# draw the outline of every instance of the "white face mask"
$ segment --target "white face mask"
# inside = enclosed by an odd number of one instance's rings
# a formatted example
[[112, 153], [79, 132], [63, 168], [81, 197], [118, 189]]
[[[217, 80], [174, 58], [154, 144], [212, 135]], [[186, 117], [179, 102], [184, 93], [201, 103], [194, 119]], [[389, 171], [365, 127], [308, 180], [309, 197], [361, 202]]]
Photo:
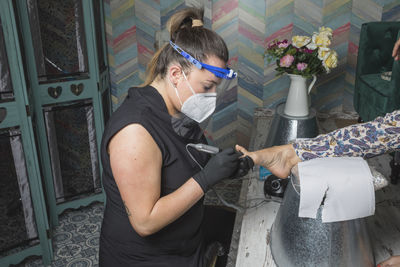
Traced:
[[189, 87], [193, 94], [183, 104], [180, 98], [178, 91], [175, 85], [170, 81], [175, 90], [175, 91], [182, 106], [181, 111], [183, 114], [199, 123], [203, 122], [206, 119], [213, 113], [216, 107], [216, 99], [217, 93], [200, 93], [196, 94], [188, 81], [184, 72], [182, 72], [185, 79]]

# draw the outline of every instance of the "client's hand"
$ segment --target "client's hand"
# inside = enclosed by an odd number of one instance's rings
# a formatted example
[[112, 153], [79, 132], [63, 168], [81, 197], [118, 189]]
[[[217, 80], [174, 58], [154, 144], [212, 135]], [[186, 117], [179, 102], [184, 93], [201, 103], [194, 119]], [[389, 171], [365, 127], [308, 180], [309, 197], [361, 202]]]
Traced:
[[281, 178], [286, 178], [288, 177], [293, 166], [294, 166], [301, 161], [296, 154], [292, 145], [288, 143], [288, 145], [275, 146], [268, 148], [251, 152], [248, 151], [244, 148], [242, 146], [236, 145], [236, 150], [253, 159], [255, 165], [260, 165], [266, 168], [273, 174]]
[[392, 257], [385, 261], [378, 264], [377, 266], [380, 267], [400, 267], [400, 256], [392, 256]]

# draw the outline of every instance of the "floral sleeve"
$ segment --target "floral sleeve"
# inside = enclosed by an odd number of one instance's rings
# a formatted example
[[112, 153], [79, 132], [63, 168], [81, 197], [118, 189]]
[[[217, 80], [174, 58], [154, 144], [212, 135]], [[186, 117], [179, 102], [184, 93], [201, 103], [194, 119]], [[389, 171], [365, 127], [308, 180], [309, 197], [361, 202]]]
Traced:
[[322, 134], [314, 138], [306, 139], [296, 139], [293, 146], [300, 159], [304, 161], [320, 157], [338, 157], [343, 156], [368, 158], [395, 150], [400, 149], [400, 109], [383, 117], [379, 117], [372, 121], [364, 123], [352, 125], [344, 128], [338, 129], [326, 134]]

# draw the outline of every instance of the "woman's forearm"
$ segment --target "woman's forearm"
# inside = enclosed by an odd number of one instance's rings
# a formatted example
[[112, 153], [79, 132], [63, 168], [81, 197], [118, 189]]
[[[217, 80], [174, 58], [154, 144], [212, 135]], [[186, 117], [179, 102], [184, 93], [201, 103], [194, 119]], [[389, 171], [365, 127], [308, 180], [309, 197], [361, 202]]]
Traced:
[[388, 114], [384, 117], [379, 117], [370, 122], [350, 126], [335, 130], [329, 133], [320, 135], [314, 138], [300, 139], [296, 139], [294, 143], [285, 145], [275, 146], [260, 150], [250, 152], [238, 145], [236, 147], [237, 150], [251, 157], [256, 165], [263, 166], [271, 171], [275, 175], [281, 178], [287, 177], [292, 169], [298, 162], [321, 157], [340, 157], [344, 156], [355, 157], [370, 157], [382, 154], [393, 150], [400, 149], [400, 111], [395, 111]]
[[297, 139], [293, 145], [294, 150], [302, 161], [320, 157], [340, 157], [344, 156], [355, 157], [364, 157], [366, 158], [382, 154], [393, 150], [400, 149], [400, 111], [398, 110], [388, 114], [384, 117], [379, 117], [370, 122], [353, 125], [335, 130], [329, 133], [320, 135], [314, 138], [306, 139]]
[[203, 197], [204, 193], [200, 186], [195, 180], [191, 178], [184, 184], [174, 192], [162, 197], [156, 202], [148, 215], [141, 218], [140, 222], [131, 222], [135, 229], [140, 235], [145, 236], [156, 233], [157, 232], [180, 217]]

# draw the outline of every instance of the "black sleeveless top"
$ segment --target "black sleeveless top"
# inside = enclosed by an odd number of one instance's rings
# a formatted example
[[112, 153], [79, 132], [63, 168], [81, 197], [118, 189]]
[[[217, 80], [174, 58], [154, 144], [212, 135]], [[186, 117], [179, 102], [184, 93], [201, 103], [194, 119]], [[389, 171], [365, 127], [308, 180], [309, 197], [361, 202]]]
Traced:
[[[207, 143], [203, 134], [197, 139], [186, 138], [178, 135], [171, 123], [173, 119], [168, 113], [164, 100], [155, 88], [148, 86], [141, 88], [130, 88], [127, 96], [123, 103], [112, 115], [105, 128], [101, 145], [101, 157], [103, 168], [103, 185], [106, 195], [106, 202], [100, 240], [100, 253], [99, 258], [100, 266], [167, 266], [180, 267], [201, 266], [202, 262], [203, 246], [202, 241], [203, 199], [199, 200], [194, 206], [178, 219], [156, 233], [146, 237], [139, 236], [132, 227], [127, 216], [120, 194], [111, 170], [107, 146], [112, 137], [120, 130], [130, 124], [136, 123], [142, 125], [151, 135], [161, 151], [162, 157], [161, 186], [161, 197], [173, 192], [182, 185], [200, 169], [196, 163], [191, 159], [185, 148], [187, 143]], [[201, 165], [205, 165], [209, 156], [192, 149], [191, 153]], [[193, 131], [201, 131], [199, 126], [195, 123]]]

